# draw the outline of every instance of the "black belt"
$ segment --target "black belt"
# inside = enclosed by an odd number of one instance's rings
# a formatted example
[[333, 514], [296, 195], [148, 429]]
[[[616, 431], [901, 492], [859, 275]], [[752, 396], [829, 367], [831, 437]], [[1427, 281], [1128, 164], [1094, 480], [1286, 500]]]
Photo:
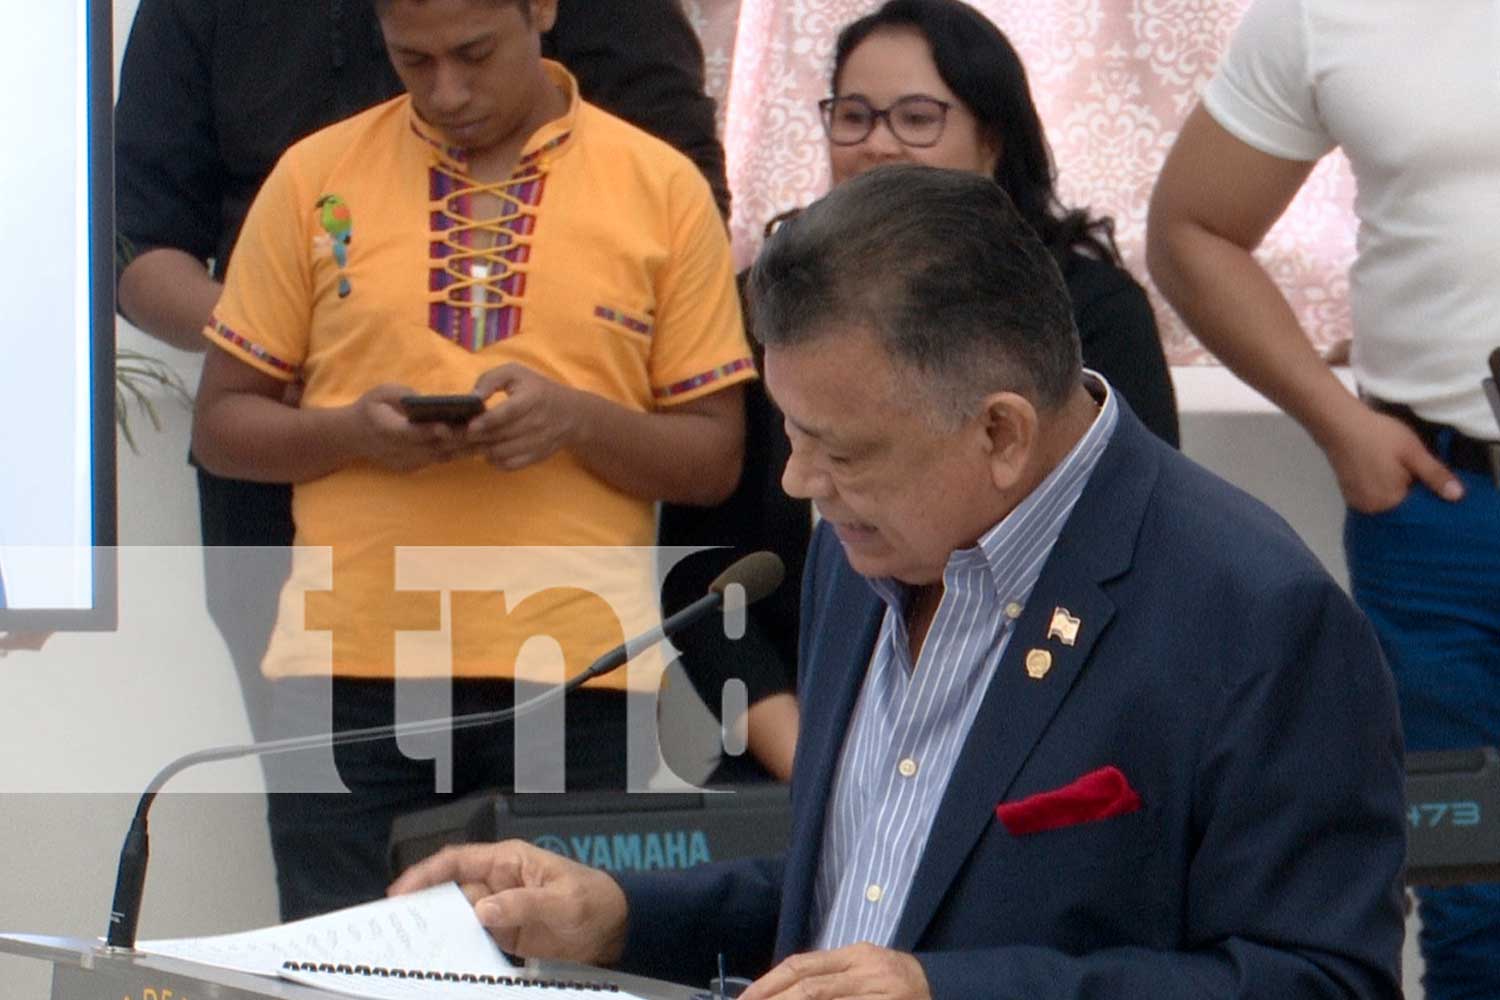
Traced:
[[1451, 468], [1493, 477], [1500, 485], [1500, 443], [1473, 438], [1450, 426], [1425, 420], [1407, 406], [1365, 396], [1365, 402], [1376, 411], [1399, 419], [1415, 432], [1429, 450]]

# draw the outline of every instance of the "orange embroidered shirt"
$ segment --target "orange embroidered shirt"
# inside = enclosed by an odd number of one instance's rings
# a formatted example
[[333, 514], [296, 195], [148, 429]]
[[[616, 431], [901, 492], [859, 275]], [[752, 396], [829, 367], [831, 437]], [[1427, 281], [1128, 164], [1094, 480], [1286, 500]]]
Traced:
[[[444, 147], [403, 96], [314, 134], [289, 150], [266, 182], [247, 218], [216, 313], [205, 334], [212, 343], [273, 377], [305, 381], [302, 407], [345, 406], [376, 385], [397, 380], [426, 393], [467, 393], [482, 372], [511, 361], [642, 412], [691, 400], [755, 376], [743, 330], [726, 234], [706, 183], [689, 161], [670, 147], [579, 99], [571, 75], [551, 62], [547, 72], [570, 95], [569, 111], [533, 134], [511, 179], [485, 186], [466, 176], [462, 152]], [[539, 631], [559, 641], [570, 676], [655, 613], [653, 571], [602, 603], [587, 592], [619, 574], [579, 568], [572, 588], [541, 567], [562, 564], [533, 551], [505, 559], [494, 554], [422, 552], [420, 570], [396, 561], [397, 546], [649, 546], [654, 540], [653, 504], [617, 491], [561, 453], [526, 470], [502, 473], [476, 458], [398, 474], [363, 462], [293, 489], [298, 545], [331, 547], [332, 565], [309, 552], [298, 557], [263, 669], [270, 677], [327, 673], [344, 676], [393, 677], [397, 670], [395, 632], [402, 632], [401, 676], [443, 675], [462, 676], [514, 676], [519, 646]], [[541, 588], [528, 598], [517, 571]], [[487, 216], [475, 203], [502, 206]]]

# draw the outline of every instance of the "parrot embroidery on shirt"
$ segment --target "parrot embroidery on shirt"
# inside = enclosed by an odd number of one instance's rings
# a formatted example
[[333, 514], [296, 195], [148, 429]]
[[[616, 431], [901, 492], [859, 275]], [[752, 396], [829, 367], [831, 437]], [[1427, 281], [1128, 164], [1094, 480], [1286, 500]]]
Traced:
[[[316, 203], [321, 226], [330, 239], [332, 252], [335, 262], [342, 271], [348, 265], [348, 250], [352, 234], [352, 214], [348, 206], [341, 197], [335, 194], [323, 195]], [[346, 275], [341, 274], [339, 279], [338, 294], [341, 299], [347, 297], [351, 291], [351, 285]]]

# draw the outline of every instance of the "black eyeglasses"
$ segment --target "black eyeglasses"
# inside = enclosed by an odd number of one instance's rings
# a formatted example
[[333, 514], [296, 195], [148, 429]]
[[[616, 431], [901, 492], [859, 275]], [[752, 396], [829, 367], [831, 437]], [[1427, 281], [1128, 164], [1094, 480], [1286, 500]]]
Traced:
[[899, 99], [884, 109], [878, 109], [862, 96], [827, 97], [818, 103], [825, 132], [830, 142], [842, 146], [857, 145], [870, 137], [878, 121], [883, 120], [897, 140], [907, 146], [921, 148], [934, 146], [942, 136], [950, 103], [926, 96], [910, 95]]

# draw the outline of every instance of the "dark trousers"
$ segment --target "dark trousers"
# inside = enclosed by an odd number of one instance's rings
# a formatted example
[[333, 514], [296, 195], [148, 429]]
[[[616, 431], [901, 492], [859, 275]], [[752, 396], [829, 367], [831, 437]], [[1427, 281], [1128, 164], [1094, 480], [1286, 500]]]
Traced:
[[[521, 721], [521, 746], [510, 722], [430, 738], [384, 740], [266, 758], [268, 812], [282, 920], [292, 920], [368, 901], [382, 895], [393, 876], [386, 856], [394, 818], [484, 790], [512, 790], [519, 774], [523, 791], [535, 789], [538, 776], [547, 781], [566, 760], [566, 789], [626, 788], [627, 697], [619, 691], [581, 690], [568, 695], [559, 720], [552, 705]], [[270, 728], [278, 737], [326, 731], [330, 714], [334, 732], [391, 724], [397, 713], [396, 684], [378, 680], [299, 678], [272, 681]], [[400, 720], [493, 711], [535, 695], [545, 687], [498, 680], [402, 681]]]
[[254, 483], [217, 477], [201, 469], [197, 470], [205, 581], [205, 598], [210, 617], [224, 639], [239, 683], [251, 731], [255, 739], [267, 739], [270, 690], [260, 666], [276, 616], [279, 594], [288, 575], [294, 532], [290, 485]]
[[[1346, 522], [1345, 539], [1353, 594], [1377, 630], [1397, 683], [1408, 750], [1457, 749], [1500, 745], [1500, 491], [1487, 475], [1461, 471], [1467, 494], [1463, 502], [1449, 503], [1417, 484], [1398, 507], [1374, 516], [1351, 511]], [[1422, 927], [1420, 942], [1426, 964], [1423, 986], [1428, 1000], [1467, 1000], [1500, 996], [1500, 885], [1490, 883], [1418, 890]]]

